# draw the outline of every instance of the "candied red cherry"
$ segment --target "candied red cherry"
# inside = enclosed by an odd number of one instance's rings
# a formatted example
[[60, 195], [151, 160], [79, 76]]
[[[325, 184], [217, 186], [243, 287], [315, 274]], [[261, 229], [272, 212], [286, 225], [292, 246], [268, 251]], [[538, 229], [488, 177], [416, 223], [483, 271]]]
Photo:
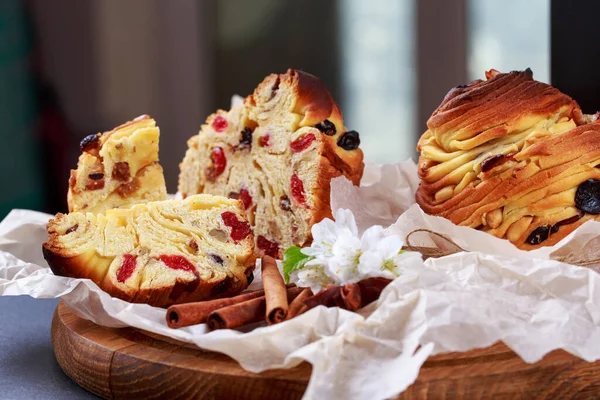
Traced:
[[217, 132], [222, 132], [226, 130], [228, 126], [228, 123], [226, 119], [221, 116], [218, 116], [213, 120], [212, 125], [213, 129]]
[[235, 213], [228, 211], [221, 214], [223, 221], [225, 225], [231, 228], [231, 232], [230, 235], [233, 240], [237, 242], [246, 238], [251, 232], [251, 228], [248, 222], [244, 221], [239, 221]]
[[176, 270], [182, 270], [197, 273], [195, 266], [185, 257], [180, 255], [163, 255], [165, 254], [159, 256], [159, 259], [169, 268]]
[[211, 157], [213, 162], [214, 172], [214, 176], [215, 178], [222, 174], [226, 168], [227, 162], [226, 157], [224, 151], [221, 147], [217, 147], [212, 150]]
[[260, 234], [257, 238], [257, 247], [262, 250], [267, 255], [272, 257], [277, 258], [279, 254], [279, 245], [277, 242], [268, 240], [268, 239], [261, 235]]
[[260, 137], [259, 143], [261, 147], [266, 147], [270, 146], [270, 134], [266, 134]]
[[314, 134], [310, 133], [290, 143], [290, 148], [291, 146], [292, 151], [297, 153], [306, 150], [313, 143], [316, 138]]
[[239, 198], [242, 202], [246, 210], [250, 208], [252, 204], [252, 198], [249, 192], [246, 188], [242, 188], [239, 195]]
[[124, 254], [122, 263], [116, 277], [118, 282], [123, 283], [132, 275], [135, 269], [136, 265], [136, 259], [137, 257], [131, 254]]
[[306, 205], [306, 197], [302, 180], [294, 173], [291, 177], [291, 181], [290, 186], [292, 195], [297, 202], [302, 205]]

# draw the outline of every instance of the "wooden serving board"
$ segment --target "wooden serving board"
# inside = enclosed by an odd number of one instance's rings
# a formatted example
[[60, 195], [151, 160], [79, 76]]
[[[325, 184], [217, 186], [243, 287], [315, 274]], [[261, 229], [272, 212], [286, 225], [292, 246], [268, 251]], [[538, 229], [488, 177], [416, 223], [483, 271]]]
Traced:
[[[306, 363], [290, 370], [275, 370], [257, 374], [245, 371], [233, 359], [221, 354], [199, 350], [167, 338], [130, 328], [115, 329], [102, 327], [78, 317], [61, 302], [55, 312], [52, 324], [52, 342], [58, 363], [68, 376], [85, 389], [107, 399], [159, 398], [176, 399], [191, 398], [216, 399], [300, 399], [310, 378], [311, 366]], [[554, 351], [535, 364], [527, 364], [503, 344], [499, 343], [488, 348], [461, 353], [451, 353], [431, 357], [424, 365], [416, 382], [398, 398], [405, 399], [588, 399], [600, 398], [600, 362], [587, 363], [563, 351]]]

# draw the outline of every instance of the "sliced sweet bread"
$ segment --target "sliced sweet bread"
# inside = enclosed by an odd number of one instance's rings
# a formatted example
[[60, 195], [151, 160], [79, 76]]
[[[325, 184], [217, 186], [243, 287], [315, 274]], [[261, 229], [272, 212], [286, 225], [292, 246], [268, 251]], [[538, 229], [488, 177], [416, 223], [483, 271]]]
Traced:
[[89, 135], [81, 141], [80, 146], [82, 153], [79, 159], [77, 170], [72, 170], [69, 181], [68, 202], [69, 212], [79, 211], [96, 213], [114, 208], [130, 206], [134, 204], [166, 199], [166, 188], [162, 168], [158, 162], [159, 129], [154, 120], [147, 115], [143, 115], [108, 132]]
[[359, 183], [363, 170], [363, 153], [358, 147], [360, 143], [359, 133], [345, 129], [340, 111], [322, 82], [311, 74], [289, 69], [285, 74], [268, 76], [244, 102], [243, 106], [235, 106], [229, 111], [220, 110], [209, 117], [198, 134], [188, 141], [188, 149], [180, 167], [179, 190], [184, 197], [198, 193], [208, 193], [242, 199], [252, 225], [259, 253], [279, 257], [287, 247], [293, 245], [304, 246], [311, 242], [311, 225], [331, 216], [330, 201], [330, 182], [334, 177], [345, 176], [355, 184]]
[[49, 237], [43, 248], [44, 256], [55, 274], [70, 277], [91, 279], [110, 295], [132, 302], [164, 307], [171, 304], [202, 300], [232, 295], [241, 292], [251, 282], [254, 265], [254, 240], [241, 201], [218, 196], [197, 195], [181, 200], [169, 200], [135, 205], [131, 208], [106, 210], [105, 214], [82, 213], [58, 214], [47, 226]]

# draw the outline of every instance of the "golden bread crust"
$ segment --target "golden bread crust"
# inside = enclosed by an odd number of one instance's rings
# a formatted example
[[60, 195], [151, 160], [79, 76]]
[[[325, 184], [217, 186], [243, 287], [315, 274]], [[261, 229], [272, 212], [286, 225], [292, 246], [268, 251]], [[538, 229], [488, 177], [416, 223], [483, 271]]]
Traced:
[[584, 116], [575, 101], [549, 85], [534, 81], [530, 71], [503, 74], [493, 71], [487, 73], [488, 81], [475, 81], [467, 86], [452, 89], [428, 121], [428, 129], [419, 140], [418, 149], [421, 153], [417, 170], [421, 181], [415, 200], [429, 214], [442, 216], [457, 224], [480, 229], [498, 237], [507, 239], [520, 248], [528, 250], [555, 244], [587, 220], [600, 218], [585, 211], [576, 196], [579, 187], [588, 180], [600, 180], [600, 127], [597, 116]]

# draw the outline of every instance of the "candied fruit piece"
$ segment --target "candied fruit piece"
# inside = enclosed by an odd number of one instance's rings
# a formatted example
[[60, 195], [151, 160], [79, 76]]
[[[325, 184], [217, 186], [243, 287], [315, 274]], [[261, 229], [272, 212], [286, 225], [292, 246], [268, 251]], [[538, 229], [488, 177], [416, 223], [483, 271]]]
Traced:
[[260, 137], [260, 146], [262, 147], [266, 147], [270, 146], [270, 134], [266, 134]]
[[306, 150], [313, 143], [316, 138], [314, 134], [310, 133], [290, 143], [290, 148], [291, 146], [292, 151], [297, 153]]
[[132, 275], [135, 269], [136, 265], [136, 259], [137, 257], [131, 254], [124, 254], [122, 263], [116, 277], [118, 282], [123, 283]]
[[217, 132], [222, 132], [226, 130], [228, 126], [228, 122], [225, 118], [221, 116], [218, 116], [213, 120], [212, 125], [213, 129]]
[[302, 205], [306, 205], [306, 197], [302, 180], [294, 173], [291, 177], [291, 181], [290, 186], [292, 195], [297, 202]]
[[214, 178], [220, 176], [224, 171], [226, 167], [227, 163], [224, 151], [221, 147], [217, 147], [212, 150], [211, 154], [211, 158], [213, 162], [214, 172]]
[[160, 261], [161, 261], [169, 268], [176, 270], [182, 270], [190, 272], [197, 274], [196, 268], [188, 259], [183, 256], [179, 255], [163, 255], [165, 254], [159, 256]]
[[228, 211], [221, 214], [223, 221], [225, 225], [231, 228], [230, 236], [235, 242], [245, 239], [251, 232], [251, 228], [248, 222], [244, 221], [239, 221], [235, 213]]
[[240, 192], [240, 193], [239, 197], [243, 204], [246, 210], [250, 208], [252, 204], [252, 198], [249, 192], [246, 188], [242, 188]]
[[275, 258], [277, 258], [279, 254], [279, 245], [277, 242], [268, 240], [268, 239], [261, 235], [260, 234], [257, 238], [257, 247], [262, 250], [265, 254]]

